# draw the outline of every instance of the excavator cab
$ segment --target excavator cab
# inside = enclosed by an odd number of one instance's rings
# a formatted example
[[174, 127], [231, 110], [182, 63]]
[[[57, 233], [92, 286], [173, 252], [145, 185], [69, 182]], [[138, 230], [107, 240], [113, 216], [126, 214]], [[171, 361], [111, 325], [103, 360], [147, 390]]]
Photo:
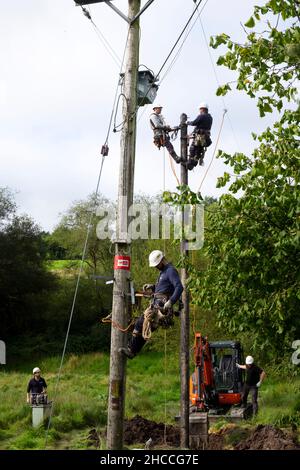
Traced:
[[241, 403], [241, 396], [243, 384], [243, 375], [241, 369], [237, 368], [236, 363], [243, 363], [243, 352], [240, 343], [235, 341], [221, 341], [219, 342], [214, 342], [210, 343], [210, 347], [212, 363], [215, 391], [218, 405], [235, 405]]
[[218, 417], [223, 416], [242, 419], [250, 415], [252, 410], [246, 410], [240, 406], [242, 403], [242, 392], [244, 381], [244, 371], [235, 365], [244, 363], [243, 352], [241, 345], [238, 341], [228, 341], [208, 342], [207, 337], [203, 337], [200, 332], [195, 334], [194, 354], [195, 370], [191, 376], [190, 381], [190, 399], [191, 411], [207, 411], [210, 417], [216, 416]]

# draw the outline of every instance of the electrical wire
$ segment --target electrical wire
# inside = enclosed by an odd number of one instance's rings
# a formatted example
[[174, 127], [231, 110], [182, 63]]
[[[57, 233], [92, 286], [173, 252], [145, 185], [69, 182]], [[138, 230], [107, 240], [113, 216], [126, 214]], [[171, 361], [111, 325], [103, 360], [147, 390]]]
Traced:
[[108, 128], [106, 137], [105, 144], [109, 141], [108, 140], [110, 133], [112, 125], [113, 118], [115, 110], [116, 104], [118, 97], [118, 91], [120, 84], [120, 75], [121, 75], [125, 59], [126, 50], [129, 36], [129, 29], [128, 27], [126, 40], [123, 53], [122, 60], [119, 72], [119, 76], [115, 94], [114, 99], [112, 110], [111, 114]]
[[72, 305], [69, 317], [69, 319], [61, 360], [55, 386], [53, 398], [53, 402], [51, 408], [48, 424], [46, 432], [45, 444], [45, 448], [47, 447], [48, 437], [55, 405], [62, 369], [68, 341], [71, 326], [75, 307], [78, 293], [79, 286], [83, 269], [83, 265], [85, 260], [88, 244], [90, 234], [92, 227], [92, 223], [94, 215], [96, 210], [97, 198], [99, 191], [100, 184], [105, 156], [102, 156], [101, 164], [99, 173], [97, 183], [95, 194], [95, 208], [91, 212], [90, 218], [89, 218], [82, 256], [80, 264], [80, 268], [78, 273], [76, 285], [74, 293]]
[[[164, 80], [171, 70], [175, 64], [179, 57], [183, 47], [187, 39], [194, 27], [197, 21], [204, 9], [208, 2], [208, 0], [206, 0], [200, 11], [198, 11], [198, 16], [194, 21], [188, 30], [185, 35], [182, 43], [169, 66], [160, 81], [161, 84], [163, 80]], [[199, 3], [196, 8], [197, 8], [197, 10], [200, 5]]]
[[223, 127], [225, 115], [226, 115], [227, 111], [228, 110], [224, 109], [222, 117], [222, 119], [218, 135], [215, 145], [213, 153], [211, 160], [209, 164], [202, 180], [200, 184], [197, 192], [199, 193], [204, 182], [214, 159], [216, 153], [220, 138], [222, 129]]
[[[158, 78], [160, 74], [166, 65], [170, 57], [175, 49], [181, 38], [185, 32], [194, 16], [203, 0], [199, 0], [193, 11], [175, 42], [159, 70], [156, 74], [153, 80], [153, 82], [157, 81]], [[139, 109], [139, 107], [137, 104], [135, 111], [131, 114], [130, 118], [133, 119], [134, 117], [137, 113]], [[142, 97], [143, 98], [141, 99], [146, 98], [152, 87], [151, 85], [146, 92]], [[124, 125], [125, 120], [123, 120], [123, 122], [119, 124], [121, 125], [119, 126]], [[141, 116], [139, 117], [141, 118], [145, 111], [143, 111]], [[206, 0], [205, 6], [208, 0]], [[201, 11], [202, 12], [203, 8]]]
[[[199, 20], [203, 35], [205, 44], [208, 52], [209, 57], [212, 67], [213, 71], [216, 81], [218, 87], [220, 87], [220, 81], [219, 81], [216, 69], [215, 63], [212, 56], [203, 24], [200, 15], [201, 12], [198, 12], [198, 16], [197, 19]], [[229, 113], [227, 113], [227, 119], [229, 123], [231, 130], [236, 146], [236, 148], [239, 148], [238, 142]], [[224, 109], [228, 109], [225, 100], [223, 96], [221, 96], [222, 101], [224, 108]]]
[[[71, 326], [78, 293], [79, 286], [83, 269], [83, 265], [85, 260], [90, 234], [92, 227], [92, 222], [96, 207], [91, 213], [87, 229], [80, 266], [73, 298], [65, 340], [58, 373], [54, 393], [53, 403], [51, 408], [50, 415], [46, 432], [45, 444], [45, 448], [47, 447], [48, 437], [52, 419], [56, 399], [65, 355]], [[114, 112], [118, 93], [119, 84], [119, 80], [118, 80], [112, 109], [109, 123], [105, 141], [105, 146], [108, 142], [111, 129]], [[100, 184], [105, 157], [103, 154], [96, 188], [95, 197], [96, 203], [99, 190]], [[127, 45], [129, 32], [129, 27], [128, 29], [127, 36], [120, 68], [120, 72], [121, 74], [125, 58], [125, 54]]]
[[159, 70], [155, 78], [158, 78], [160, 74], [164, 68], [169, 59], [176, 47], [184, 33], [188, 27], [195, 14], [198, 10], [198, 8], [202, 2], [204, 0], [199, 0], [193, 11], [184, 27], [174, 44], [170, 51]]
[[111, 57], [118, 67], [120, 66], [121, 60], [118, 55], [114, 50], [99, 28], [98, 27], [93, 20], [91, 14], [89, 7], [85, 8], [81, 5], [81, 8], [83, 13], [91, 22], [95, 31], [101, 42]]

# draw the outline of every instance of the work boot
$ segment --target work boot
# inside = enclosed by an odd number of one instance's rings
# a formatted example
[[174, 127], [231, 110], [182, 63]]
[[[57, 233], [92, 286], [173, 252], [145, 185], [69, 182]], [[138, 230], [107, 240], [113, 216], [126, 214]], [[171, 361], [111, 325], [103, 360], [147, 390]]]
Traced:
[[176, 163], [181, 163], [182, 161], [181, 157], [180, 157], [175, 153], [177, 152], [173, 152], [170, 154], [172, 158], [173, 158]]
[[135, 355], [132, 351], [131, 349], [127, 348], [120, 348], [119, 347], [118, 352], [124, 355], [130, 359], [134, 358], [135, 356]]
[[193, 158], [189, 158], [187, 162], [187, 168], [188, 170], [192, 170], [193, 168], [197, 166], [198, 162], [197, 160]]

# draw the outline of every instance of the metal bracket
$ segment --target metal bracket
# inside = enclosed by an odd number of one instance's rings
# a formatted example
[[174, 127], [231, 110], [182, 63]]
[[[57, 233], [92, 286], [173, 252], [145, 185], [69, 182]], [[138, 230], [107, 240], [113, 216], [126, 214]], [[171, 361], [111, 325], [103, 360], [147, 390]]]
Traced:
[[131, 25], [135, 20], [139, 18], [142, 13], [152, 4], [154, 0], [148, 0], [148, 2], [143, 6], [145, 7], [142, 7], [140, 11], [130, 22]]
[[120, 16], [128, 23], [131, 24], [131, 22], [127, 16], [113, 4], [109, 0], [105, 0], [105, 3], [110, 7]]
[[130, 20], [124, 13], [109, 0], [74, 0], [76, 5], [76, 6], [80, 6], [93, 3], [105, 3], [111, 8], [122, 18], [130, 25], [132, 25], [141, 15], [153, 2], [155, 0], [148, 0], [146, 4], [142, 7], [140, 11], [135, 17]]

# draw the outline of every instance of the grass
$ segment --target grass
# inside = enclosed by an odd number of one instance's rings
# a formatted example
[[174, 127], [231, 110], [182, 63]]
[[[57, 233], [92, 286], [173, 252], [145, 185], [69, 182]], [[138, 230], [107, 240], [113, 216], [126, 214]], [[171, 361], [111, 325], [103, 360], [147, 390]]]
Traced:
[[[95, 428], [104, 435], [107, 415], [109, 354], [95, 353], [82, 355], [71, 355], [66, 358], [60, 382], [47, 444], [47, 449], [86, 449], [89, 430]], [[165, 368], [165, 358], [163, 353], [151, 351], [151, 347], [146, 347], [143, 353], [132, 361], [128, 361], [126, 384], [126, 406], [125, 413], [128, 418], [138, 414], [155, 421], [174, 424], [174, 417], [179, 413], [180, 386], [179, 377], [178, 356], [168, 345], [168, 364]], [[22, 364], [7, 366], [0, 373], [0, 449], [43, 449], [45, 445], [45, 428], [33, 429], [31, 425], [31, 409], [25, 404], [27, 383], [30, 377], [30, 370], [35, 362], [26, 367]], [[258, 424], [274, 424], [280, 426], [300, 425], [300, 378], [275, 377], [269, 376], [259, 391], [260, 411], [257, 417], [237, 428], [230, 435], [228, 445], [236, 444], [244, 434], [247, 427]], [[48, 384], [49, 396], [53, 399], [60, 357], [50, 357], [44, 359], [38, 364]], [[216, 430], [226, 423], [221, 422], [214, 425]], [[105, 448], [105, 438], [100, 445]]]
[[45, 261], [45, 267], [48, 271], [53, 272], [58, 275], [64, 277], [69, 277], [74, 276], [77, 272], [80, 266], [81, 260], [47, 260], [49, 261]]

